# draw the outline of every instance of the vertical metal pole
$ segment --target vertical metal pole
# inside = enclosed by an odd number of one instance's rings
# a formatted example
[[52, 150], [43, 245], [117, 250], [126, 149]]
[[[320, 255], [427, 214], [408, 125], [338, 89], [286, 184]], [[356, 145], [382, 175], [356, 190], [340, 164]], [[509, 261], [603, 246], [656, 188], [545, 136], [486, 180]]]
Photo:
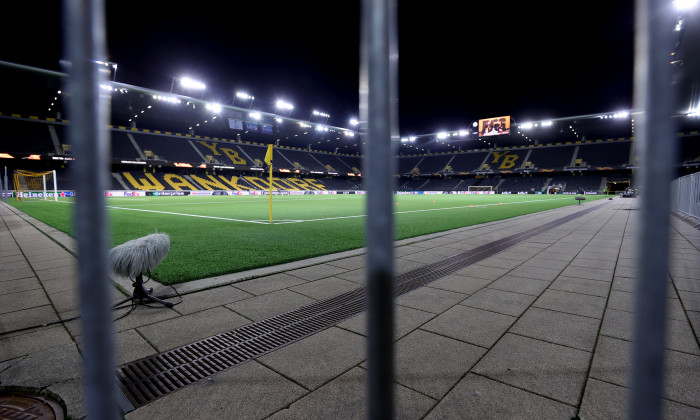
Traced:
[[46, 180], [46, 175], [48, 174], [43, 174], [42, 177], [43, 195], [44, 200], [47, 200]]
[[54, 196], [54, 201], [58, 201], [57, 181], [57, 177], [56, 170], [53, 170], [53, 178]]
[[394, 419], [394, 401], [393, 310], [393, 246], [394, 234], [393, 205], [395, 154], [395, 144], [391, 135], [396, 133], [397, 113], [394, 100], [397, 100], [397, 78], [398, 48], [396, 44], [396, 4], [394, 0], [363, 0], [361, 19], [360, 111], [361, 117], [361, 132], [366, 133], [364, 169], [365, 175], [364, 180], [367, 193], [367, 220], [365, 230], [365, 239], [367, 252], [368, 354], [367, 410], [368, 419]]
[[72, 122], [69, 126], [69, 138], [76, 155], [73, 177], [77, 192], [75, 211], [75, 228], [79, 257], [80, 302], [83, 342], [84, 376], [83, 381], [88, 419], [118, 419], [120, 415], [117, 402], [117, 391], [114, 373], [115, 369], [115, 350], [110, 299], [110, 286], [107, 268], [108, 239], [104, 192], [107, 186], [109, 143], [108, 133], [106, 129], [109, 103], [107, 97], [100, 92], [99, 86], [106, 78], [105, 70], [95, 64], [94, 60], [105, 60], [104, 7], [103, 0], [64, 0], [66, 48], [71, 62], [69, 84], [69, 116]]
[[5, 166], [4, 169], [4, 200], [7, 204], [8, 201], [8, 197], [9, 189], [7, 174], [7, 166]]
[[636, 109], [642, 109], [641, 124], [634, 124], [640, 128], [638, 148], [640, 155], [640, 235], [637, 253], [640, 264], [637, 271], [634, 329], [632, 353], [631, 388], [628, 411], [629, 419], [661, 419], [661, 404], [663, 380], [663, 361], [665, 342], [665, 325], [670, 213], [670, 188], [673, 177], [677, 146], [676, 132], [672, 118], [675, 97], [672, 84], [672, 68], [668, 61], [669, 54], [674, 50], [674, 17], [671, 3], [663, 0], [637, 0], [636, 7], [634, 97]]

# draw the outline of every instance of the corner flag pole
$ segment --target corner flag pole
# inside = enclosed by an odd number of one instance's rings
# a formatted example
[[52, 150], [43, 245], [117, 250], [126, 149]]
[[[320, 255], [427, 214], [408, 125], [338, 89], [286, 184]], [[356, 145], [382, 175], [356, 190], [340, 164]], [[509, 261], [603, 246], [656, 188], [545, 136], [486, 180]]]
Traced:
[[269, 167], [269, 223], [272, 224], [272, 170], [273, 148], [273, 144], [269, 144], [267, 150], [264, 161]]

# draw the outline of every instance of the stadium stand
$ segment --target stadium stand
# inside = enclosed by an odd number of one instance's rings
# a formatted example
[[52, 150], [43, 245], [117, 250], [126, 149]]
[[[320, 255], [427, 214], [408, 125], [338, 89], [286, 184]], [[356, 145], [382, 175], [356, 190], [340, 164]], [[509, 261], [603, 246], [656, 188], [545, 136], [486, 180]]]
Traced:
[[452, 168], [453, 172], [471, 172], [479, 169], [480, 166], [489, 153], [490, 152], [484, 151], [475, 152], [461, 153], [456, 154], [450, 164]]
[[554, 146], [550, 147], [542, 147], [534, 148], [527, 161], [532, 162], [531, 169], [547, 169], [560, 170], [570, 165], [573, 157], [574, 148], [569, 146]]
[[543, 192], [544, 189], [547, 182], [547, 178], [540, 176], [533, 177], [531, 176], [524, 176], [522, 177], [509, 177], [504, 179], [502, 183], [498, 187], [498, 192], [501, 193], [507, 192], [512, 193], [517, 193], [521, 192], [532, 193]]
[[579, 159], [588, 167], [606, 167], [619, 168], [624, 167], [629, 163], [630, 157], [630, 142], [612, 142], [585, 144], [580, 144], [576, 157], [577, 161]]
[[2, 125], [2, 146], [0, 146], [0, 153], [8, 153], [14, 156], [21, 157], [26, 157], [33, 154], [50, 156], [63, 154], [54, 131], [53, 136], [51, 130], [56, 130], [54, 125], [28, 119], [0, 117]]

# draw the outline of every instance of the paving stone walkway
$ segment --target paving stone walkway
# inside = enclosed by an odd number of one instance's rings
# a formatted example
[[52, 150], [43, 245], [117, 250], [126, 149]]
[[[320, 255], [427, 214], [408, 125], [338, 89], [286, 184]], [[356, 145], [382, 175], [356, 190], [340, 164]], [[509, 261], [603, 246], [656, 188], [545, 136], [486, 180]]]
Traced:
[[[635, 199], [588, 203], [397, 242], [395, 264], [397, 275], [600, 204], [595, 210], [395, 299], [396, 415], [400, 419], [485, 418], [609, 419], [625, 417], [633, 316], [634, 282], [639, 222]], [[16, 386], [43, 389], [61, 397], [73, 418], [86, 416], [81, 384], [80, 321], [54, 322], [78, 316], [75, 244], [70, 237], [0, 203], [0, 387]], [[363, 419], [367, 371], [365, 313], [361, 313], [332, 327], [182, 389], [125, 414], [127, 419], [216, 418], [259, 419]], [[197, 281], [177, 286], [184, 300], [172, 309], [141, 307], [114, 323], [119, 366], [355, 289], [363, 285], [365, 264], [363, 249], [294, 263]], [[700, 231], [672, 216], [667, 325], [664, 418], [700, 419]], [[115, 279], [114, 302], [132, 287], [126, 279]], [[156, 293], [170, 293], [170, 288], [157, 287]]]

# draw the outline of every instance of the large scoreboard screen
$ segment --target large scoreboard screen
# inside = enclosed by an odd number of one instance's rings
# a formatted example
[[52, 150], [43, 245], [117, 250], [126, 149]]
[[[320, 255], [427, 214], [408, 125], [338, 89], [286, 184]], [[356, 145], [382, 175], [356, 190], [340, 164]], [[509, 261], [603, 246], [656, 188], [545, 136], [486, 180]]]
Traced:
[[501, 116], [503, 117], [498, 117], [479, 120], [479, 137], [498, 135], [510, 134], [510, 127], [511, 123], [510, 116]]

